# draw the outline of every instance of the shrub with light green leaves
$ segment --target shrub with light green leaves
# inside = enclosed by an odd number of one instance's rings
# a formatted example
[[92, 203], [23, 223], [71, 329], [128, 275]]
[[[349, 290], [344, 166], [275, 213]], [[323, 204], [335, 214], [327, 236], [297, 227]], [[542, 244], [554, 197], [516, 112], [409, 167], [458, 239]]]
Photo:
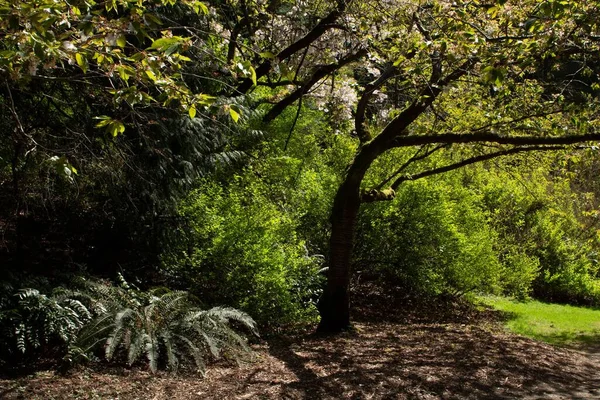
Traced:
[[494, 251], [494, 232], [487, 227], [485, 213], [478, 204], [478, 199], [466, 190], [454, 187], [441, 180], [424, 180], [406, 184], [399, 188], [393, 201], [367, 205], [361, 215], [355, 258], [355, 269], [374, 273], [388, 283], [394, 282], [407, 290], [432, 294], [460, 295], [472, 291], [496, 291], [499, 283], [501, 267]]
[[321, 258], [309, 254], [305, 242], [298, 238], [296, 231], [297, 221], [266, 196], [266, 187], [260, 182], [245, 183], [240, 176], [236, 182], [225, 188], [208, 182], [191, 194], [181, 207], [181, 212], [190, 222], [191, 230], [188, 234], [189, 245], [177, 253], [173, 250], [163, 258], [164, 271], [173, 282], [180, 282], [209, 304], [225, 304], [239, 308], [253, 315], [261, 325], [273, 327], [312, 321], [316, 318], [315, 302], [319, 295], [321, 278], [318, 272], [321, 265]]

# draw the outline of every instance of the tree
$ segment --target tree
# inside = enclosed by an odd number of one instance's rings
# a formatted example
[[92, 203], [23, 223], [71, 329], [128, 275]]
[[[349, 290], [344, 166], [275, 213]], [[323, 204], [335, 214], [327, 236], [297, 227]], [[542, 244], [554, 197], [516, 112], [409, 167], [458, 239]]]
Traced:
[[[320, 303], [321, 321], [319, 329], [323, 331], [340, 331], [350, 326], [348, 289], [355, 222], [361, 205], [375, 201], [392, 200], [399, 184], [499, 157], [524, 152], [557, 150], [600, 139], [597, 123], [598, 84], [592, 59], [598, 50], [597, 17], [600, 10], [596, 4], [550, 0], [542, 2], [404, 2], [361, 2], [340, 0], [293, 43], [269, 43], [268, 47], [282, 50], [270, 52], [255, 70], [260, 84], [276, 88], [284, 86], [291, 88], [264, 116], [267, 123], [311, 91], [327, 77], [333, 77], [331, 86], [343, 85], [345, 80], [355, 77], [361, 93], [354, 104], [346, 104], [353, 110], [354, 134], [359, 143], [355, 155], [336, 194], [332, 211], [328, 282]], [[383, 157], [397, 160], [400, 165], [377, 183], [369, 173], [371, 166]], [[446, 152], [460, 158], [456, 162], [419, 171], [420, 162], [436, 152]], [[416, 147], [413, 157], [403, 160], [398, 155], [397, 148]], [[237, 87], [243, 93], [251, 88], [250, 80]], [[332, 46], [328, 52], [313, 51], [327, 45]], [[565, 75], [566, 64], [578, 67]]]

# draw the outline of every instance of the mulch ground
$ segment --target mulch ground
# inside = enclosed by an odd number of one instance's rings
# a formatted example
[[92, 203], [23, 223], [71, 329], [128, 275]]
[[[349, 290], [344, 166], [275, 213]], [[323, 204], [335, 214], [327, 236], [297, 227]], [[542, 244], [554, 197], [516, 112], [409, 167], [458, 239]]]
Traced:
[[355, 307], [356, 331], [335, 336], [321, 336], [310, 334], [274, 338], [255, 346], [255, 361], [240, 367], [222, 364], [212, 365], [204, 378], [194, 375], [173, 376], [167, 373], [152, 375], [145, 370], [103, 369], [81, 368], [64, 377], [47, 371], [23, 378], [0, 380], [0, 398], [15, 399], [274, 399], [600, 399], [600, 354], [590, 350], [562, 349], [507, 333], [490, 312], [477, 312], [465, 306], [431, 305], [424, 311], [421, 304], [406, 304], [410, 300], [400, 299], [404, 306], [400, 312], [397, 307], [398, 299], [387, 298], [380, 293], [375, 296], [364, 296]]

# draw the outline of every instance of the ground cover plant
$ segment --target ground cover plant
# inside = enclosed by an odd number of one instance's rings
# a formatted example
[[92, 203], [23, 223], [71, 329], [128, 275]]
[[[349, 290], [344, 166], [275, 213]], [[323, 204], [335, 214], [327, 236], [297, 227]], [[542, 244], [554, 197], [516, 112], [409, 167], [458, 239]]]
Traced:
[[222, 356], [229, 359], [238, 360], [247, 358], [251, 353], [245, 338], [236, 331], [236, 327], [245, 328], [250, 334], [259, 335], [254, 320], [245, 313], [229, 307], [214, 307], [204, 311], [186, 291], [171, 291], [164, 288], [142, 291], [121, 278], [120, 285], [79, 279], [77, 291], [57, 287], [49, 297], [33, 289], [21, 290], [12, 295], [14, 303], [2, 310], [0, 317], [3, 345], [2, 360], [6, 369], [18, 370], [19, 365], [36, 362], [36, 357], [54, 357], [59, 363], [59, 368], [63, 370], [86, 361], [104, 359], [108, 361], [115, 360], [131, 366], [146, 358], [149, 369], [154, 373], [161, 367], [176, 373], [180, 366], [204, 373], [207, 359], [217, 359]]

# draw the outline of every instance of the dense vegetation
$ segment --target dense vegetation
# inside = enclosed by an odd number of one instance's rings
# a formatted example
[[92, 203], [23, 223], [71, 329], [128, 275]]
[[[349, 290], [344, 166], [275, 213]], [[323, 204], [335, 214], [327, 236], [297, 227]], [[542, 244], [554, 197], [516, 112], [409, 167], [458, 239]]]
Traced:
[[0, 1], [0, 250], [4, 269], [0, 297], [1, 360], [6, 365], [50, 358], [65, 366], [91, 358], [119, 359], [132, 365], [145, 356], [152, 370], [190, 365], [202, 372], [207, 356], [243, 357], [248, 349], [242, 333], [256, 334], [256, 325], [266, 333], [313, 324], [328, 332], [350, 327], [349, 286], [369, 280], [413, 294], [456, 298], [471, 293], [501, 294], [588, 306], [600, 306], [598, 146], [599, 5], [583, 1], [410, 2], [382, 1], [158, 1]]

